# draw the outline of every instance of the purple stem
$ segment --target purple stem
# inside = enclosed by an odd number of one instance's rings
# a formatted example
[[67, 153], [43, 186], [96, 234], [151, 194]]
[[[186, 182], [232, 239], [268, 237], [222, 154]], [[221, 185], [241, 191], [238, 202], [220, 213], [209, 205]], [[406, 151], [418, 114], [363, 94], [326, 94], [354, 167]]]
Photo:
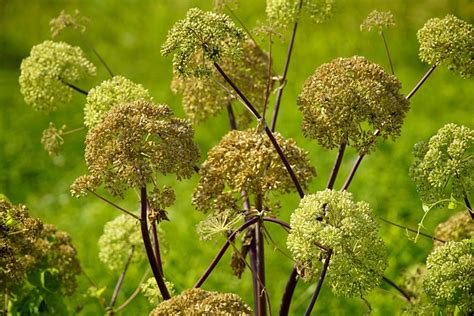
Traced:
[[320, 274], [315, 292], [313, 294], [310, 304], [307, 309], [304, 315], [309, 316], [310, 315], [318, 297], [325, 277], [328, 267], [330, 259], [332, 254], [332, 250], [328, 248], [327, 252], [327, 256]]

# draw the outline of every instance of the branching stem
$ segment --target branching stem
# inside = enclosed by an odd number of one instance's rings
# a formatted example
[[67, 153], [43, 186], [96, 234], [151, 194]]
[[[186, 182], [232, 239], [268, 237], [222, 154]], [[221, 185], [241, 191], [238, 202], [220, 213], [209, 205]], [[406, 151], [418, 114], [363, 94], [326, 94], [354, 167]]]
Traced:
[[91, 193], [97, 197], [110, 205], [127, 214], [133, 217], [139, 221], [140, 221], [140, 218], [136, 215], [129, 211], [121, 207], [104, 197], [100, 195], [94, 191], [87, 189], [87, 191]]
[[382, 29], [380, 32], [380, 34], [381, 36], [384, 44], [385, 50], [387, 54], [387, 56], [390, 66], [392, 75], [395, 75], [394, 69], [390, 53], [386, 40]]
[[327, 188], [329, 189], [333, 189], [336, 178], [337, 178], [338, 172], [340, 168], [344, 154], [346, 146], [345, 142], [340, 145], [332, 170], [327, 184]]
[[332, 250], [328, 249], [326, 254], [326, 258], [323, 265], [318, 281], [315, 291], [312, 296], [311, 301], [304, 315], [309, 316], [311, 313], [313, 309], [320, 292], [323, 282], [325, 278], [329, 263], [330, 260], [332, 255]]
[[61, 82], [67, 86], [80, 93], [87, 96], [88, 95], [88, 91], [82, 89], [72, 84], [67, 82], [62, 79], [61, 78]]
[[404, 290], [395, 283], [389, 279], [387, 277], [383, 276], [383, 280], [388, 284], [398, 291], [398, 292], [402, 294], [407, 301], [410, 302], [411, 298]]

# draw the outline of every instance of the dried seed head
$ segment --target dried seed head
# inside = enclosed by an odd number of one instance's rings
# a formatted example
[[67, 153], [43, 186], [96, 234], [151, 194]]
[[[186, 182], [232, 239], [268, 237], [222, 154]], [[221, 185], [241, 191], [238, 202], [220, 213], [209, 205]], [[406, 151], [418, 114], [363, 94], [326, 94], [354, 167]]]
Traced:
[[79, 11], [75, 9], [74, 15], [67, 14], [63, 9], [59, 16], [53, 19], [49, 22], [52, 39], [53, 38], [57, 37], [65, 28], [70, 27], [80, 32], [80, 33], [84, 33], [86, 29], [86, 25], [89, 20], [87, 17], [81, 16]]
[[43, 146], [50, 156], [54, 156], [58, 155], [60, 147], [62, 146], [64, 142], [63, 135], [66, 125], [64, 125], [58, 130], [55, 125], [50, 121], [49, 127], [43, 131], [41, 142]]
[[112, 106], [139, 100], [152, 101], [152, 98], [149, 93], [141, 84], [137, 84], [129, 80], [122, 76], [114, 76], [113, 78], [105, 81], [95, 88], [91, 89], [87, 97], [86, 104], [84, 110], [84, 122], [86, 126], [90, 128], [99, 123], [104, 115]]
[[[88, 189], [94, 189], [89, 186], [104, 184], [105, 188], [113, 195], [121, 196], [126, 189], [131, 188], [139, 189], [148, 183], [152, 183], [157, 174], [176, 174], [178, 179], [189, 178], [193, 173], [195, 164], [199, 157], [199, 150], [193, 140], [194, 133], [188, 121], [174, 117], [170, 108], [165, 105], [158, 105], [141, 100], [133, 102], [114, 106], [105, 114], [102, 121], [89, 130], [86, 140], [85, 158], [90, 177], [78, 179], [71, 188], [73, 194], [81, 195]], [[80, 187], [84, 184], [88, 187]]]
[[382, 11], [373, 10], [363, 22], [360, 26], [360, 31], [372, 31], [372, 29], [376, 29], [380, 32], [386, 28], [390, 28], [395, 26], [395, 20], [391, 12], [389, 11], [384, 12]]
[[[243, 131], [232, 131], [225, 135], [218, 145], [209, 151], [207, 159], [200, 169], [200, 179], [198, 185], [193, 194], [193, 203], [198, 210], [205, 211], [209, 210], [220, 211], [231, 209], [237, 210], [241, 200], [240, 192], [245, 191], [250, 195], [259, 195], [263, 197], [270, 191], [278, 191], [282, 193], [288, 193], [294, 191], [294, 185], [284, 166], [269, 139], [264, 135], [256, 133], [254, 129]], [[275, 132], [274, 136], [281, 147], [301, 184], [305, 187], [315, 174], [315, 170], [309, 163], [306, 152], [298, 147], [294, 141], [290, 139], [286, 140], [279, 134]], [[264, 198], [264, 206], [269, 206]]]
[[[470, 217], [468, 212], [463, 211], [453, 215], [446, 221], [437, 225], [435, 231], [435, 236], [441, 240], [448, 241], [461, 241], [465, 239], [474, 239], [474, 221]], [[444, 243], [435, 240], [434, 243], [435, 246], [440, 246]]]
[[193, 8], [188, 11], [186, 18], [177, 22], [169, 32], [166, 41], [162, 47], [161, 53], [165, 56], [174, 53], [173, 66], [175, 73], [182, 75], [192, 75], [197, 77], [209, 75], [210, 70], [208, 62], [219, 62], [226, 58], [234, 59], [240, 57], [242, 49], [242, 43], [245, 38], [245, 33], [233, 23], [231, 19], [225, 15], [212, 12], [206, 12], [197, 8]]
[[170, 299], [163, 302], [156, 307], [150, 314], [150, 316], [184, 315], [237, 315], [241, 316], [248, 315], [252, 315], [252, 311], [249, 306], [246, 305], [238, 295], [230, 293], [223, 293], [207, 291], [199, 288], [192, 289], [188, 289], [179, 295], [175, 296]]
[[[422, 142], [415, 145], [413, 152], [415, 159], [410, 169], [410, 176], [417, 186], [417, 190], [423, 203], [428, 205], [444, 199], [450, 199], [451, 196], [458, 200], [463, 200], [463, 189], [468, 195], [474, 186], [474, 179], [472, 175], [474, 172], [474, 130], [467, 127], [454, 124], [448, 124], [443, 127], [427, 142]], [[447, 205], [448, 202], [437, 204], [440, 206]]]
[[401, 85], [397, 78], [385, 72], [379, 65], [370, 63], [365, 57], [354, 56], [350, 58], [339, 58], [319, 67], [313, 75], [307, 79], [298, 100], [299, 107], [303, 114], [302, 130], [305, 136], [316, 139], [323, 147], [331, 149], [345, 143], [355, 148], [361, 153], [368, 153], [375, 145], [374, 131], [378, 130], [383, 138], [395, 138], [399, 135], [405, 115], [409, 108], [409, 102], [400, 92]]
[[33, 47], [31, 51], [30, 56], [24, 59], [21, 64], [21, 72], [19, 80], [20, 86], [20, 90], [24, 97], [26, 103], [30, 105], [36, 110], [48, 112], [54, 111], [59, 103], [65, 103], [71, 100], [73, 91], [66, 83], [73, 84], [86, 77], [95, 75], [96, 69], [94, 65], [86, 59], [81, 49], [62, 42], [46, 41]]
[[442, 19], [434, 18], [427, 21], [423, 27], [417, 33], [417, 37], [420, 44], [419, 56], [421, 60], [431, 65], [440, 64], [446, 64], [449, 69], [461, 75], [461, 77], [468, 78], [474, 73], [474, 34], [472, 25], [450, 14]]
[[287, 240], [287, 245], [298, 264], [303, 279], [309, 280], [318, 273], [324, 253], [317, 245], [318, 244], [333, 250], [328, 269], [328, 280], [335, 295], [354, 296], [363, 296], [379, 284], [387, 264], [386, 251], [384, 243], [378, 235], [378, 227], [369, 205], [364, 202], [354, 202], [351, 194], [346, 191], [334, 191], [329, 189], [315, 194], [307, 195], [301, 200], [300, 205], [291, 216], [291, 225], [292, 229]]
[[[214, 69], [208, 77], [195, 78], [185, 77], [175, 73], [172, 84], [172, 91], [183, 95], [183, 107], [188, 117], [195, 123], [199, 123], [216, 114], [233, 102], [238, 100], [237, 96], [226, 91], [222, 86], [227, 87], [229, 91], [233, 91], [228, 84]], [[265, 95], [269, 62], [269, 56], [264, 52], [251, 40], [246, 40], [243, 45], [242, 58], [237, 60], [227, 58], [222, 60], [221, 67], [227, 74], [230, 74], [233, 81], [256, 108], [257, 110], [261, 110], [265, 101]], [[247, 126], [252, 118], [250, 114], [245, 108], [238, 106], [236, 118], [239, 128]], [[270, 89], [274, 81], [270, 80]]]

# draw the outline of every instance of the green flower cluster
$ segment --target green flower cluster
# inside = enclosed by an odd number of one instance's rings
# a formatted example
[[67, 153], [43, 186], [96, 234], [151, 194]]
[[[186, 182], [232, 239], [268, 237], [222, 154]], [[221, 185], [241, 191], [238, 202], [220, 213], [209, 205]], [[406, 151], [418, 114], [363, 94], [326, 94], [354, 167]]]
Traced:
[[31, 105], [34, 109], [47, 112], [54, 111], [59, 103], [65, 103], [71, 100], [73, 90], [67, 84], [73, 84], [87, 76], [93, 76], [96, 72], [95, 66], [89, 61], [85, 57], [82, 50], [78, 47], [73, 47], [66, 43], [62, 42], [46, 41], [33, 47], [31, 51], [30, 56], [24, 59], [21, 64], [21, 72], [19, 80], [20, 86], [20, 90], [24, 97], [27, 104]]
[[207, 60], [218, 63], [225, 58], [233, 59], [241, 56], [242, 42], [245, 38], [245, 33], [233, 23], [231, 19], [225, 15], [212, 12], [206, 12], [197, 8], [193, 8], [188, 11], [186, 18], [177, 22], [169, 32], [166, 40], [162, 47], [161, 53], [165, 56], [174, 53], [173, 64], [174, 71], [180, 75], [192, 75], [198, 77], [209, 74], [210, 70]]
[[[287, 27], [300, 17], [298, 15], [299, 8], [298, 10], [300, 0], [267, 0], [266, 9], [267, 17], [271, 24], [283, 28]], [[308, 14], [313, 23], [323, 23], [330, 15], [334, 5], [335, 0], [304, 0], [301, 11]]]
[[397, 78], [385, 72], [381, 66], [369, 62], [366, 58], [358, 56], [347, 58], [339, 58], [320, 66], [313, 75], [308, 78], [298, 99], [298, 105], [303, 114], [302, 130], [305, 136], [316, 139], [323, 146], [331, 150], [344, 142], [355, 148], [361, 153], [367, 153], [375, 144], [374, 132], [378, 129], [383, 138], [395, 138], [399, 135], [405, 115], [409, 108], [409, 102], [400, 92], [401, 85]]
[[[413, 152], [415, 159], [410, 169], [410, 176], [416, 184], [418, 192], [424, 204], [429, 204], [438, 202], [441, 200], [448, 199], [452, 196], [456, 199], [463, 199], [463, 190], [467, 195], [471, 191], [474, 185], [474, 179], [472, 175], [474, 172], [474, 130], [467, 127], [454, 124], [448, 124], [443, 127], [427, 142], [422, 142], [415, 145]], [[438, 203], [439, 206], [447, 204], [447, 203]]]
[[474, 311], [474, 282], [474, 245], [470, 242], [466, 240], [459, 242], [448, 242], [441, 246], [434, 249], [427, 259], [427, 271], [423, 285], [426, 293], [430, 298], [433, 303], [440, 306], [455, 305], [459, 306], [463, 309]]
[[[198, 185], [193, 194], [193, 203], [199, 211], [213, 210], [215, 212], [230, 209], [238, 211], [241, 198], [241, 192], [245, 191], [250, 195], [259, 196], [263, 198], [268, 191], [278, 191], [282, 193], [288, 193], [295, 190], [294, 185], [284, 166], [269, 139], [264, 135], [252, 129], [244, 131], [232, 131], [225, 135], [218, 144], [208, 152], [208, 157], [200, 169], [200, 179]], [[280, 134], [274, 133], [276, 140], [281, 147], [302, 186], [306, 186], [315, 174], [315, 169], [310, 165], [306, 152], [297, 146], [294, 140], [285, 140]], [[264, 207], [270, 207], [267, 203]]]
[[112, 79], [104, 81], [98, 86], [90, 90], [87, 96], [86, 104], [84, 110], [84, 122], [87, 127], [91, 128], [101, 121], [102, 118], [105, 114], [112, 106], [139, 100], [152, 101], [152, 99], [148, 91], [142, 85], [134, 83], [122, 76], [114, 76]]
[[433, 18], [427, 21], [421, 29], [417, 33], [417, 37], [420, 44], [419, 55], [421, 60], [431, 65], [440, 64], [446, 64], [449, 69], [459, 74], [463, 77], [468, 78], [474, 73], [474, 35], [472, 25], [460, 19], [453, 15], [449, 14], [442, 19], [437, 18]]
[[371, 210], [368, 204], [364, 202], [354, 202], [351, 194], [345, 191], [341, 192], [327, 189], [304, 197], [292, 215], [290, 223], [292, 228], [287, 240], [287, 245], [299, 267], [299, 273], [304, 280], [309, 280], [318, 273], [319, 263], [324, 257], [324, 252], [318, 245], [324, 246], [333, 250], [328, 269], [327, 276], [333, 291], [336, 295], [353, 296], [363, 296], [379, 284], [387, 265], [385, 245], [378, 235], [378, 228]]
[[93, 190], [102, 183], [111, 194], [117, 196], [122, 196], [125, 190], [129, 188], [139, 189], [154, 181], [155, 175], [174, 173], [178, 179], [188, 178], [193, 174], [195, 164], [199, 157], [199, 150], [193, 139], [194, 132], [187, 120], [175, 118], [170, 108], [165, 105], [156, 105], [146, 101], [141, 100], [133, 102], [114, 106], [106, 113], [101, 122], [89, 130], [86, 140], [85, 158], [88, 169], [90, 175], [79, 177], [71, 187], [71, 193], [76, 196], [84, 195], [88, 189]]
[[31, 289], [31, 284], [27, 286], [26, 275], [41, 274], [48, 280], [33, 286], [43, 286], [45, 291], [55, 292], [70, 295], [76, 290], [76, 277], [80, 272], [80, 267], [75, 248], [72, 246], [70, 238], [65, 232], [57, 231], [54, 225], [44, 224], [39, 220], [29, 216], [27, 207], [23, 205], [14, 205], [0, 197], [0, 288], [7, 289], [14, 295], [25, 296]]
[[[219, 74], [214, 69], [209, 77], [194, 78], [184, 77], [175, 73], [172, 84], [172, 90], [183, 95], [183, 107], [188, 117], [195, 123], [199, 123], [216, 114], [238, 99], [236, 95], [231, 94], [221, 86], [224, 86], [231, 90], [231, 88]], [[268, 70], [270, 60], [267, 54], [260, 49], [252, 40], [246, 40], [243, 44], [242, 59], [224, 58], [220, 64], [221, 67], [226, 73], [231, 74], [233, 81], [257, 109], [262, 109], [264, 104]], [[252, 118], [249, 112], [245, 108], [238, 106], [242, 109], [236, 117], [237, 125], [241, 127], [248, 125]], [[271, 79], [270, 84], [274, 83]]]
[[372, 31], [373, 28], [378, 30], [380, 34], [380, 32], [385, 28], [395, 27], [395, 20], [391, 12], [389, 11], [384, 12], [376, 10], [373, 10], [363, 22], [360, 26], [360, 31]]
[[434, 312], [434, 306], [429, 300], [424, 291], [423, 286], [424, 278], [426, 274], [426, 266], [421, 264], [416, 264], [408, 269], [403, 275], [402, 280], [403, 287], [406, 292], [410, 297], [410, 302], [408, 302], [402, 313], [404, 315], [431, 316]]
[[74, 15], [67, 14], [63, 9], [59, 16], [53, 19], [49, 22], [51, 34], [53, 38], [57, 37], [65, 28], [70, 27], [80, 32], [80, 33], [84, 33], [86, 29], [86, 25], [88, 21], [88, 18], [81, 16], [79, 11], [75, 9]]
[[188, 289], [181, 294], [159, 304], [157, 308], [150, 313], [150, 316], [186, 315], [235, 315], [237, 316], [252, 315], [252, 311], [249, 306], [246, 305], [238, 295], [230, 293], [223, 293], [208, 291], [198, 288]]
[[[153, 276], [152, 278], [150, 278], [144, 283], [140, 285], [140, 290], [141, 292], [146, 298], [151, 305], [155, 306], [162, 302], [163, 302], [163, 298], [159, 289], [157, 285], [156, 280]], [[171, 296], [175, 295], [175, 288], [174, 284], [170, 282], [165, 280], [165, 284]]]
[[211, 214], [197, 225], [196, 230], [201, 240], [210, 240], [219, 235], [223, 235], [227, 238], [231, 234], [235, 227], [244, 217], [240, 214], [236, 216], [232, 210], [225, 210], [220, 212]]
[[66, 125], [64, 125], [58, 130], [55, 125], [50, 121], [49, 127], [43, 131], [41, 142], [43, 146], [50, 156], [58, 155], [59, 151], [59, 148], [63, 145], [64, 141], [63, 136]]
[[[465, 239], [474, 239], [474, 221], [470, 217], [468, 212], [463, 211], [455, 214], [446, 221], [437, 225], [435, 231], [435, 236], [441, 240], [448, 241], [461, 241]], [[434, 243], [435, 246], [440, 246], [444, 243], [439, 242], [435, 240]]]
[[110, 221], [105, 224], [103, 233], [99, 239], [98, 243], [99, 247], [99, 259], [111, 270], [117, 271], [122, 269], [127, 259], [131, 247], [135, 247], [133, 256], [132, 257], [132, 262], [140, 262], [146, 258], [145, 252], [142, 251], [143, 245], [142, 237], [138, 221], [128, 215], [123, 214]]

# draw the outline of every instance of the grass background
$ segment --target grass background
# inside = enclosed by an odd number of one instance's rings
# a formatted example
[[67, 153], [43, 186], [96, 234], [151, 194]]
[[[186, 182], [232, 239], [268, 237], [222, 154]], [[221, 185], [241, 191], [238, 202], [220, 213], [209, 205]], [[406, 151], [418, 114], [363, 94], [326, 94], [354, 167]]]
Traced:
[[[98, 287], [107, 286], [104, 296], [109, 300], [118, 274], [107, 270], [97, 257], [97, 239], [101, 235], [104, 223], [118, 215], [117, 211], [91, 197], [76, 199], [69, 197], [69, 186], [76, 177], [84, 173], [83, 144], [85, 131], [67, 137], [61, 155], [50, 158], [40, 144], [41, 133], [51, 121], [58, 125], [67, 124], [71, 129], [82, 125], [84, 97], [78, 94], [71, 103], [48, 115], [36, 112], [24, 102], [19, 91], [18, 79], [21, 60], [29, 55], [30, 47], [50, 38], [48, 21], [65, 8], [69, 13], [78, 8], [90, 21], [86, 35], [114, 71], [144, 85], [157, 102], [169, 104], [178, 116], [184, 116], [179, 98], [170, 91], [171, 59], [160, 56], [160, 48], [170, 27], [192, 7], [211, 9], [212, 1], [132, 0], [11, 1], [0, 0], [0, 191], [14, 202], [28, 205], [32, 215], [57, 226], [71, 235], [84, 270]], [[304, 81], [318, 66], [335, 58], [361, 55], [389, 69], [382, 42], [376, 32], [360, 33], [359, 25], [372, 9], [391, 10], [396, 19], [397, 27], [386, 32], [397, 76], [403, 84], [403, 92], [407, 94], [429, 67], [418, 60], [416, 32], [430, 17], [443, 17], [449, 12], [471, 23], [474, 17], [474, 2], [467, 0], [386, 1], [382, 0], [338, 0], [332, 19], [323, 24], [314, 25], [304, 18], [299, 29], [277, 129], [283, 136], [295, 138], [300, 146], [306, 149], [318, 172], [318, 176], [306, 192], [314, 192], [324, 188], [336, 152], [324, 150], [313, 141], [303, 138], [300, 131], [301, 115], [296, 108], [295, 101]], [[414, 144], [433, 135], [444, 123], [453, 122], [473, 128], [473, 80], [464, 80], [441, 66], [414, 97], [400, 138], [395, 142], [380, 143], [377, 150], [365, 159], [351, 187], [356, 199], [368, 201], [377, 215], [415, 228], [422, 215], [421, 206], [414, 187], [407, 174], [412, 160], [411, 151]], [[205, 216], [191, 207], [191, 193], [198, 180], [196, 176], [189, 180], [177, 183], [171, 176], [159, 181], [171, 184], [179, 194], [176, 204], [169, 209], [170, 222], [163, 223], [169, 246], [164, 268], [167, 278], [175, 283], [178, 292], [193, 285], [215, 254], [221, 242], [200, 242], [195, 232], [195, 225]], [[397, 282], [403, 270], [416, 263], [423, 262], [431, 249], [431, 240], [421, 239], [415, 243], [400, 229], [381, 223], [380, 230], [390, 254], [387, 276]], [[227, 255], [205, 284], [203, 288], [237, 293], [252, 305], [251, 279], [247, 270], [240, 281], [232, 275]], [[277, 312], [281, 295], [292, 263], [270, 245], [266, 252], [267, 259], [268, 285], [273, 311]], [[334, 297], [328, 287], [324, 287], [314, 313], [335, 315], [362, 314], [368, 310], [362, 300]], [[228, 130], [227, 118], [222, 114], [194, 128], [204, 161], [207, 152]], [[375, 315], [397, 315], [404, 303], [397, 293], [383, 285], [368, 297]], [[250, 29], [264, 21], [265, 1], [242, 1], [236, 13]], [[94, 79], [80, 84], [88, 90], [108, 78], [106, 71], [73, 33], [68, 32], [59, 39], [83, 47], [100, 71]], [[133, 292], [145, 269], [145, 263], [130, 267], [118, 305]], [[300, 283], [292, 307], [292, 315], [303, 314], [315, 284]], [[282, 202], [281, 219], [288, 220], [292, 210], [298, 205], [298, 196], [293, 194], [280, 197]], [[286, 42], [276, 41], [273, 49], [275, 70], [281, 74], [286, 50]], [[426, 231], [431, 233], [436, 225], [456, 211], [436, 210], [426, 220]], [[124, 314], [145, 314], [153, 308], [140, 295]], [[345, 158], [336, 187], [340, 186], [356, 157], [350, 150]], [[285, 252], [285, 233], [270, 225], [270, 230], [279, 248]], [[102, 310], [97, 302], [91, 300], [81, 312], [85, 315], [101, 314]], [[128, 209], [136, 209], [138, 198], [131, 193], [124, 201], [116, 201]], [[85, 301], [79, 293], [70, 300], [71, 308]], [[83, 292], [90, 285], [81, 277], [78, 292]]]

